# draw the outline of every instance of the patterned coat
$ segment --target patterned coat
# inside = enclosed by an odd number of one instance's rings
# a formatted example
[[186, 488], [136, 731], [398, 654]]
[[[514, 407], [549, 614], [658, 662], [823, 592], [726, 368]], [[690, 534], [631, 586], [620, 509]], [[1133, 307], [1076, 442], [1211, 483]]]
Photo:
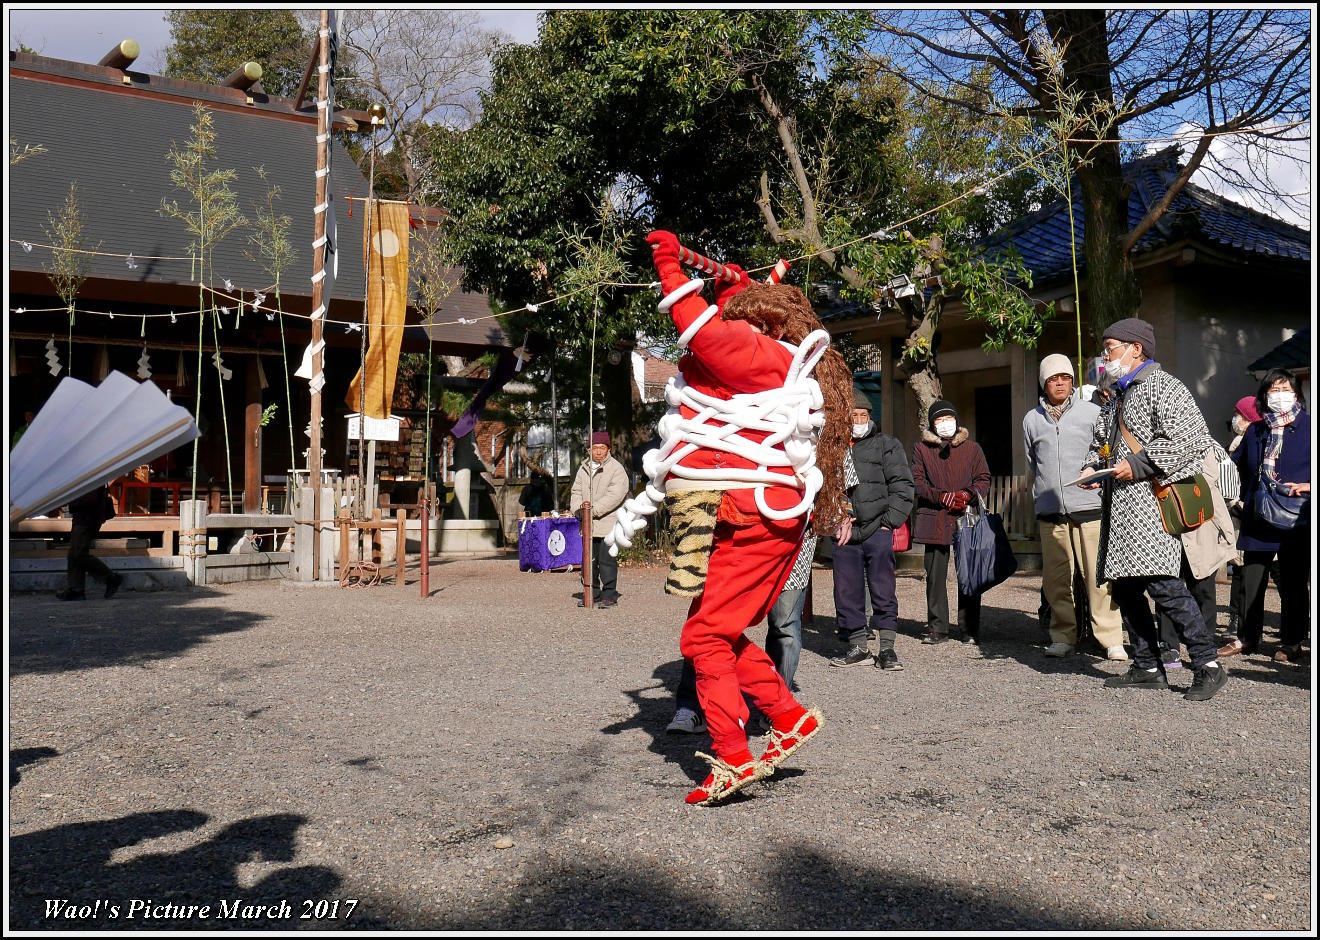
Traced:
[[[1085, 466], [1094, 468], [1111, 466], [1133, 453], [1120, 431], [1117, 415], [1120, 407], [1127, 430], [1135, 439], [1144, 458], [1133, 461], [1139, 467], [1149, 463], [1161, 485], [1182, 480], [1201, 470], [1205, 450], [1214, 445], [1202, 413], [1184, 384], [1151, 361], [1127, 386], [1101, 407]], [[1165, 532], [1149, 475], [1144, 477], [1138, 468], [1134, 481], [1104, 482], [1102, 530], [1097, 569], [1098, 581], [1125, 577], [1180, 576], [1183, 542]]]

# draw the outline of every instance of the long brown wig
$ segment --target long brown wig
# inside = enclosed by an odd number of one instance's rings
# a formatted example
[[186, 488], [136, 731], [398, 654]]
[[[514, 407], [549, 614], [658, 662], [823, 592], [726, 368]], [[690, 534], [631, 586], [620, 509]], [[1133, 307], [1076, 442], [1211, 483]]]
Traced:
[[[853, 402], [853, 385], [851, 372], [840, 353], [831, 346], [811, 373], [821, 387], [826, 421], [818, 439], [817, 464], [825, 479], [815, 505], [813, 528], [817, 535], [831, 535], [843, 519], [849, 504], [844, 487], [844, 460], [851, 438], [851, 414]], [[744, 320], [760, 328], [769, 336], [778, 336], [790, 343], [800, 344], [808, 334], [823, 327], [803, 292], [794, 286], [753, 283], [731, 298], [725, 306], [722, 315], [724, 320]]]

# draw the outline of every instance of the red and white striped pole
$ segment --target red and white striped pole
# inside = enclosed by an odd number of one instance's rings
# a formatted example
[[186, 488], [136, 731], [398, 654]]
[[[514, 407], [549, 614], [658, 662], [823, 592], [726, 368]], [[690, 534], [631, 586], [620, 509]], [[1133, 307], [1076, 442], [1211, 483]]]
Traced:
[[766, 283], [772, 285], [779, 284], [791, 266], [786, 260], [780, 259], [775, 266], [767, 278]]
[[718, 279], [731, 283], [737, 283], [742, 280], [742, 276], [727, 267], [704, 256], [680, 244], [678, 251], [680, 263], [714, 276]]

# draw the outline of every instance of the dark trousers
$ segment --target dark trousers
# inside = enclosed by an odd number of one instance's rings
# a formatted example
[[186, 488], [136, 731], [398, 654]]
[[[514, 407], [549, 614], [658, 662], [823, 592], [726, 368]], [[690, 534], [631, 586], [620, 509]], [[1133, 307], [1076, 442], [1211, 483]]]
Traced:
[[[925, 545], [923, 561], [926, 577], [926, 591], [928, 616], [927, 623], [928, 631], [940, 635], [949, 635], [950, 629], [947, 588], [947, 579], [950, 551], [950, 546]], [[980, 595], [965, 595], [958, 591], [958, 622], [963, 631], [970, 636], [976, 636], [979, 632], [981, 601]]]
[[99, 532], [100, 526], [72, 525], [70, 535], [70, 541], [67, 558], [67, 588], [72, 591], [84, 591], [86, 574], [90, 574], [99, 581], [106, 582], [110, 576], [110, 569], [90, 552], [92, 544]]
[[618, 560], [609, 554], [603, 538], [592, 538], [592, 602], [607, 599], [618, 600], [617, 584]]
[[1207, 628], [1200, 610], [1183, 580], [1174, 576], [1117, 578], [1112, 583], [1113, 597], [1128, 626], [1130, 640], [1134, 648], [1133, 660], [1136, 666], [1145, 669], [1162, 668], [1158, 652], [1158, 629], [1147, 600], [1147, 594], [1160, 615], [1167, 615], [1174, 625], [1182, 644], [1186, 646], [1194, 670], [1218, 659], [1212, 631]]
[[[1280, 642], [1284, 645], [1296, 645], [1306, 640], [1310, 632], [1309, 577], [1311, 544], [1309, 527], [1298, 527], [1281, 542], [1278, 552], [1278, 570], [1275, 581], [1280, 594], [1281, 612]], [[1277, 553], [1246, 551], [1244, 555], [1242, 582], [1242, 619], [1238, 637], [1247, 648], [1258, 647], [1263, 634], [1264, 601], [1271, 563]]]
[[[1218, 612], [1214, 574], [1202, 579], [1195, 578], [1191, 573], [1184, 554], [1181, 570], [1181, 577], [1198, 609], [1205, 625], [1212, 639], [1216, 636]], [[1180, 642], [1178, 632], [1172, 619], [1165, 612], [1159, 612], [1157, 617], [1158, 621], [1160, 643], [1164, 649], [1178, 651]]]
[[880, 528], [863, 542], [855, 545], [837, 545], [833, 553], [834, 597], [837, 619], [837, 631], [840, 641], [863, 647], [867, 646], [866, 592], [869, 587], [872, 610], [871, 627], [879, 633], [879, 649], [894, 649], [898, 616], [892, 530]]

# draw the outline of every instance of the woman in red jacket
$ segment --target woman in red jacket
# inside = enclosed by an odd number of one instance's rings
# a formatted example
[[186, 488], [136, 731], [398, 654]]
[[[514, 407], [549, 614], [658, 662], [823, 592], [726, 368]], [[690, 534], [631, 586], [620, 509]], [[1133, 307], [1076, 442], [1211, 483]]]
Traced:
[[[957, 520], [978, 494], [983, 501], [989, 493], [990, 475], [983, 451], [969, 436], [967, 429], [959, 426], [957, 412], [951, 402], [940, 400], [932, 404], [929, 413], [929, 428], [915, 446], [912, 466], [917, 502], [912, 536], [914, 542], [923, 544], [928, 614], [928, 631], [922, 643], [933, 644], [948, 641], [950, 629], [946, 580], [950, 550]], [[980, 596], [958, 593], [958, 618], [965, 642], [977, 642], [980, 622]]]
[[[671, 411], [661, 423], [662, 448], [646, 455], [647, 476], [663, 476], [665, 494], [696, 489], [721, 492], [704, 587], [693, 601], [680, 638], [680, 651], [694, 663], [698, 695], [716, 753], [706, 780], [686, 796], [688, 804], [712, 804], [773, 773], [775, 767], [817, 733], [824, 719], [817, 709], [807, 710], [796, 700], [764, 650], [743, 634], [766, 617], [790, 571], [801, 541], [806, 517], [814, 501], [816, 530], [834, 532], [845, 516], [842, 468], [847, 438], [852, 377], [836, 352], [823, 353], [828, 334], [812, 332], [796, 345], [781, 341], [787, 326], [819, 323], [801, 291], [791, 286], [752, 284], [745, 274], [737, 284], [722, 288], [713, 306], [700, 297], [701, 280], [689, 280], [680, 267], [677, 238], [658, 230], [647, 237], [665, 297], [660, 308], [670, 313], [687, 352], [679, 363], [683, 381], [670, 388]], [[749, 713], [743, 694], [747, 694], [771, 723], [770, 742], [758, 760], [750, 754], [745, 729]], [[777, 399], [795, 403], [778, 412], [766, 410]]]

